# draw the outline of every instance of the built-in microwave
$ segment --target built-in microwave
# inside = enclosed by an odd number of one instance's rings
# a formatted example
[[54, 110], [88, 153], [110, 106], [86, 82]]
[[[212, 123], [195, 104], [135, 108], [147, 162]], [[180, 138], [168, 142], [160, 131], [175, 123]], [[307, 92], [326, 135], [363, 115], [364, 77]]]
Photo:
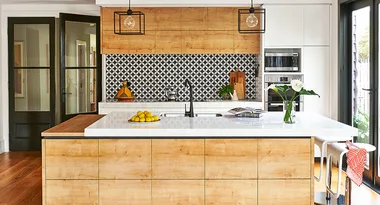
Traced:
[[274, 53], [268, 52], [269, 53], [265, 53], [265, 64], [264, 71], [267, 72], [299, 72], [300, 68], [299, 63], [300, 65], [299, 57], [299, 53], [295, 52], [289, 52], [285, 53], [279, 52]]

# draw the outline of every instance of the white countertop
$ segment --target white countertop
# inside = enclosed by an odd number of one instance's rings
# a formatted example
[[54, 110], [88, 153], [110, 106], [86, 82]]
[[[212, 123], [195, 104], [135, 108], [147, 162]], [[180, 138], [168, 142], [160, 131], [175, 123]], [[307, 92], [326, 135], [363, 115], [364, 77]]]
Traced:
[[301, 137], [316, 136], [347, 137], [347, 140], [351, 139], [351, 136], [357, 136], [359, 131], [355, 128], [323, 116], [311, 113], [305, 113], [301, 112], [296, 114], [296, 124], [286, 124], [282, 122], [283, 112], [264, 113], [263, 117], [259, 119], [251, 118], [204, 117], [193, 118], [185, 117], [161, 117], [161, 121], [150, 123], [132, 123], [127, 121], [136, 113], [128, 112], [111, 112], [101, 119], [91, 125], [85, 129], [85, 137], [129, 137], [133, 138], [140, 137], [168, 137], [172, 138], [189, 137], [265, 137]]

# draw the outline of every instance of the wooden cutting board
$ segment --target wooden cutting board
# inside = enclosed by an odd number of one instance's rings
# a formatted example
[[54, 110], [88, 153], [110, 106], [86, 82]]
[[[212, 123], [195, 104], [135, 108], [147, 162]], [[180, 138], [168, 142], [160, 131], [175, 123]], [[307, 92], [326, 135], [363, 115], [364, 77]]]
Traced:
[[237, 92], [239, 100], [240, 99], [245, 99], [246, 87], [245, 76], [245, 72], [242, 72], [237, 68], [235, 72], [230, 72], [230, 84]]
[[243, 83], [235, 83], [234, 86], [233, 86], [236, 91], [237, 95], [239, 100], [244, 99], [245, 99], [245, 94], [244, 87]]

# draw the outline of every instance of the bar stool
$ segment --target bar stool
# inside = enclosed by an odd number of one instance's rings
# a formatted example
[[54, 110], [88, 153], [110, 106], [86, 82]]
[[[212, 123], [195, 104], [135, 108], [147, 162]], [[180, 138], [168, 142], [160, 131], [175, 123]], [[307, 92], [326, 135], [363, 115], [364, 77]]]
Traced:
[[[321, 180], [322, 176], [323, 164], [325, 156], [326, 158], [325, 152], [326, 154], [327, 145], [332, 143], [336, 143], [340, 141], [346, 141], [347, 139], [347, 137], [328, 136], [317, 136], [316, 135], [314, 144], [318, 146], [321, 152], [320, 157], [320, 163], [319, 176], [314, 176], [314, 177], [318, 183]], [[350, 142], [352, 139], [351, 137]]]
[[[324, 166], [324, 159], [326, 156], [325, 152], [326, 154], [327, 145], [332, 143], [336, 143], [340, 141], [346, 141], [347, 139], [347, 137], [329, 136], [316, 136], [314, 142], [316, 146], [320, 149], [320, 163], [319, 174], [318, 176], [314, 176], [315, 180], [318, 182], [322, 179], [322, 175]], [[314, 195], [314, 202], [315, 204], [319, 204], [321, 205], [326, 204], [326, 192], [315, 192]], [[352, 136], [351, 139], [352, 141]]]
[[[345, 197], [342, 197], [340, 186], [342, 175], [343, 158], [345, 154], [349, 151], [346, 147], [346, 143], [332, 143], [327, 145], [327, 154], [326, 177], [325, 181], [326, 185], [326, 204], [336, 205], [334, 204], [343, 205], [350, 205], [351, 203], [350, 199], [351, 189], [351, 181], [347, 176], [345, 183]], [[336, 193], [331, 188], [332, 166], [332, 156], [339, 161], [337, 161], [338, 167], [338, 179]], [[375, 151], [377, 149], [372, 145], [364, 143], [354, 143], [357, 147], [365, 149], [367, 153]]]

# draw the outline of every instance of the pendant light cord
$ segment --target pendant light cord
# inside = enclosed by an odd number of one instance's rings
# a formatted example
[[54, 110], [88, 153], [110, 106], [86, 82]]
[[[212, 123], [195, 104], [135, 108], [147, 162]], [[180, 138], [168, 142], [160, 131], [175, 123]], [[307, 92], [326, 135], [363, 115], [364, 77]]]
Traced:
[[253, 0], [251, 0], [251, 8], [253, 8]]
[[130, 8], [130, 0], [129, 1], [129, 10]]

